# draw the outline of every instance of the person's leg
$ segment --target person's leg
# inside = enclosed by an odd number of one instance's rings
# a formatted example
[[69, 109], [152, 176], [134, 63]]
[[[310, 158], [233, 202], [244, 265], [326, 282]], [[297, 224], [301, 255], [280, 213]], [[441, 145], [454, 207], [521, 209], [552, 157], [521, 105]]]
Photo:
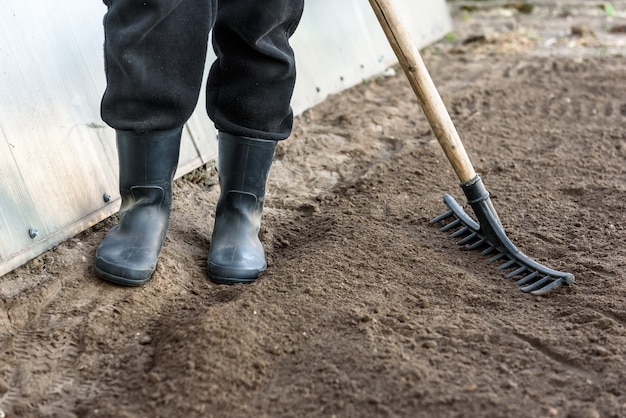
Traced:
[[218, 14], [213, 30], [213, 44], [217, 59], [212, 65], [207, 86], [207, 109], [218, 130], [229, 134], [262, 139], [277, 140], [286, 139], [291, 133], [293, 116], [290, 104], [296, 79], [295, 57], [288, 41], [300, 21], [304, 5], [304, 0], [221, 0], [219, 4]]
[[153, 273], [168, 228], [172, 197], [171, 184], [178, 162], [182, 127], [195, 109], [201, 85], [209, 32], [215, 16], [215, 2], [210, 0], [107, 0], [108, 11], [104, 19], [105, 39], [105, 65], [107, 87], [102, 100], [101, 111], [103, 120], [116, 130], [121, 200], [120, 223], [109, 232], [97, 250], [94, 265], [96, 273], [105, 280], [123, 285], [136, 286], [145, 283]]
[[228, 284], [253, 282], [266, 268], [265, 252], [258, 236], [263, 208], [266, 184], [277, 141], [287, 138], [291, 133], [293, 118], [290, 103], [295, 83], [295, 58], [288, 41], [300, 20], [303, 9], [303, 0], [241, 0], [235, 1], [221, 0], [213, 35], [214, 49], [218, 57], [211, 69], [207, 89], [207, 109], [218, 130], [218, 169], [221, 192], [217, 205], [215, 223], [208, 259], [208, 275], [215, 282]]
[[215, 0], [104, 0], [108, 7], [104, 20], [105, 41], [104, 46], [107, 85], [101, 104], [102, 119], [114, 129], [139, 133], [180, 128], [190, 117], [196, 105], [201, 87], [209, 33], [215, 18]]

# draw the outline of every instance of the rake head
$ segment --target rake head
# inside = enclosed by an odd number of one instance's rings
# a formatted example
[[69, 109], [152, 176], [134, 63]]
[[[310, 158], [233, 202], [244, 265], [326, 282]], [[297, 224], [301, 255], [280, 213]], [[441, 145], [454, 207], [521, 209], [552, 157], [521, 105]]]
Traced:
[[464, 246], [468, 249], [480, 251], [480, 255], [489, 256], [488, 263], [498, 263], [497, 269], [506, 272], [505, 279], [515, 279], [515, 285], [520, 286], [522, 291], [537, 295], [545, 294], [565, 284], [569, 285], [574, 282], [574, 276], [570, 273], [553, 270], [535, 261], [524, 254], [509, 240], [502, 226], [479, 175], [461, 186], [479, 222], [474, 221], [450, 195], [444, 195], [444, 201], [449, 211], [431, 220], [430, 224], [436, 224], [444, 221], [448, 223], [439, 229], [443, 232], [451, 232], [450, 237], [459, 239], [458, 244]]

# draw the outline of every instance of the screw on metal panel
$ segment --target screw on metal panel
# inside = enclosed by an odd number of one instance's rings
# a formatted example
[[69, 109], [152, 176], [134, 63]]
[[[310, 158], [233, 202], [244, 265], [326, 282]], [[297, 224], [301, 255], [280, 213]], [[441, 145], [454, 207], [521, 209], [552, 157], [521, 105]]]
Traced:
[[28, 232], [31, 239], [33, 239], [37, 237], [39, 233], [38, 229], [30, 228]]
[[108, 203], [111, 199], [111, 195], [105, 193], [103, 196], [103, 199], [105, 203]]

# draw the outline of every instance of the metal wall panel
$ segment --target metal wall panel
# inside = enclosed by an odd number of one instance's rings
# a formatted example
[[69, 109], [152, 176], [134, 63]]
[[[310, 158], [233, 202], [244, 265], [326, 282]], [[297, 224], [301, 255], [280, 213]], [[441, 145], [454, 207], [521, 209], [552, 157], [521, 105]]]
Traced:
[[[102, 18], [107, 8], [99, 1], [69, 0], [58, 2], [46, 0], [3, 0], [3, 9], [0, 15], [0, 276], [116, 212], [119, 207], [119, 195], [117, 191], [117, 158], [113, 131], [100, 120], [99, 103], [105, 84], [102, 59]], [[338, 92], [380, 72], [396, 61], [366, 0], [307, 0], [303, 20], [292, 42], [297, 55], [298, 79], [293, 101], [294, 112], [299, 113], [320, 102], [330, 94]], [[444, 35], [452, 27], [444, 0], [395, 0], [416, 42], [420, 47]], [[204, 110], [204, 87], [197, 110], [186, 126], [177, 177], [216, 157], [216, 133]], [[214, 56], [208, 56], [206, 74]]]
[[[295, 111], [299, 113], [323, 100], [329, 95], [346, 89], [384, 70], [397, 61], [367, 0], [305, 0], [305, 15], [292, 41], [296, 53], [298, 77], [292, 105]], [[440, 38], [451, 30], [452, 25], [447, 6], [444, 0], [392, 0], [412, 38], [418, 46], [422, 47]]]

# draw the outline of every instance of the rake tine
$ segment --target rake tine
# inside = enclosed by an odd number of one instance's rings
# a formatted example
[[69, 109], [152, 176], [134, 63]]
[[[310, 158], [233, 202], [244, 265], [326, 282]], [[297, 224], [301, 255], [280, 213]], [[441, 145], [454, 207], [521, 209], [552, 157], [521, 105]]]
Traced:
[[535, 291], [541, 288], [552, 280], [552, 279], [549, 275], [544, 277], [536, 282], [527, 286], [520, 288], [524, 292], [530, 292]]
[[518, 269], [511, 272], [506, 275], [505, 276], [506, 279], [510, 279], [522, 273], [527, 270], [527, 266], [523, 266], [519, 268]]
[[476, 238], [479, 236], [475, 233], [473, 233], [468, 236], [458, 241], [458, 245], [463, 245], [467, 244], [471, 242]]
[[455, 219], [455, 220], [446, 225], [441, 228], [440, 229], [441, 232], [445, 232], [459, 226], [459, 225], [463, 225], [462, 224], [461, 220], [457, 219]]
[[498, 254], [492, 257], [487, 260], [488, 263], [492, 263], [501, 259], [507, 256], [505, 253], [498, 253]]
[[497, 267], [497, 270], [501, 271], [509, 268], [518, 263], [517, 262], [517, 261], [513, 259], [512, 259]]
[[564, 282], [562, 278], [558, 278], [560, 279], [555, 280], [548, 285], [536, 290], [529, 292], [534, 295], [542, 295], [547, 293], [557, 288], [562, 286], [563, 282]]
[[480, 240], [473, 244], [467, 247], [469, 250], [473, 250], [477, 249], [481, 247], [487, 243], [487, 241], [485, 238], [481, 238]]
[[479, 255], [484, 256], [485, 256], [493, 252], [496, 248], [495, 246], [491, 245], [488, 248], [479, 253]]
[[539, 272], [535, 271], [514, 283], [518, 286], [522, 286], [528, 283], [533, 280], [537, 275], [538, 277], [538, 273]]
[[451, 234], [450, 235], [451, 238], [457, 238], [462, 236], [469, 231], [470, 231], [470, 228], [466, 226], [464, 226], [464, 227], [455, 232]]
[[453, 216], [453, 211], [449, 210], [451, 211], [449, 211], [430, 220], [429, 224], [434, 224], [442, 221], [448, 218]]

